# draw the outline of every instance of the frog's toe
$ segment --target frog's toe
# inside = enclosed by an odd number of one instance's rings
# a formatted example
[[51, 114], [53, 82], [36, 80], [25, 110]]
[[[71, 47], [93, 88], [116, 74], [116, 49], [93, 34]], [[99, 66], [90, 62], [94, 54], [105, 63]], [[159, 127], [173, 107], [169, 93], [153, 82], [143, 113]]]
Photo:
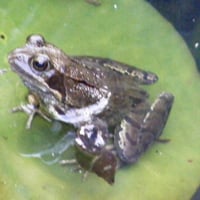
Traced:
[[48, 121], [51, 121], [51, 119], [49, 118], [37, 108], [32, 104], [21, 104], [20, 106], [16, 107], [15, 107], [11, 110], [13, 113], [18, 112], [23, 112], [27, 114], [28, 115], [28, 119], [26, 125], [26, 129], [30, 129], [31, 127], [32, 122], [36, 114], [38, 114], [43, 118]]

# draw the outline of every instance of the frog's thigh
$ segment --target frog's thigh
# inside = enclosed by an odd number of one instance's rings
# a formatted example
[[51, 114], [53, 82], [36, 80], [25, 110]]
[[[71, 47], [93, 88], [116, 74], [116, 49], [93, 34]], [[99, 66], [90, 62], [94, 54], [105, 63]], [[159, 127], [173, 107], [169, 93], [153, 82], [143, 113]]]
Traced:
[[151, 144], [160, 136], [168, 118], [169, 113], [173, 102], [173, 96], [168, 93], [161, 93], [151, 106], [148, 106], [148, 104], [144, 104], [137, 107], [126, 116], [122, 121], [119, 127], [115, 131], [115, 136], [114, 140], [117, 153], [119, 157], [123, 162], [130, 163], [134, 163], [139, 157], [147, 148]]

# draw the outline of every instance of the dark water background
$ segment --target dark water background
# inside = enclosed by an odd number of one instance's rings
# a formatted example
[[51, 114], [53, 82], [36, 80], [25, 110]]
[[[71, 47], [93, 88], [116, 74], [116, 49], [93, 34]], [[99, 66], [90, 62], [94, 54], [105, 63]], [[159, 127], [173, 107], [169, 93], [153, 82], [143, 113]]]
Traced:
[[200, 1], [198, 0], [147, 0], [150, 4], [162, 14], [168, 21], [172, 23], [175, 28], [184, 39], [188, 46], [196, 62], [197, 67], [200, 72], [200, 18]]
[[[197, 67], [200, 72], [200, 17], [200, 1], [198, 0], [147, 0], [150, 4], [162, 14], [175, 28], [183, 38], [187, 44], [196, 62]], [[191, 200], [199, 200], [200, 198], [200, 188], [198, 188]]]

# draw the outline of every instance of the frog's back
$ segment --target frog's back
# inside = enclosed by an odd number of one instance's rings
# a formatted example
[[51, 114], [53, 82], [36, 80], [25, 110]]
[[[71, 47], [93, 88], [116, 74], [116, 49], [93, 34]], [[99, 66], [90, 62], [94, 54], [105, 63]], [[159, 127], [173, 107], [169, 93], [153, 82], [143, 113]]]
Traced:
[[105, 58], [92, 57], [84, 56], [76, 56], [72, 57], [77, 66], [87, 71], [82, 74], [88, 76], [83, 79], [88, 80], [89, 84], [94, 85], [100, 88], [105, 88], [111, 92], [111, 97], [108, 105], [104, 112], [100, 114], [102, 118], [104, 118], [109, 124], [114, 125], [120, 121], [126, 114], [128, 112], [136, 106], [142, 102], [147, 103], [148, 93], [141, 88], [141, 84], [145, 84], [147, 85], [155, 83], [158, 79], [156, 75], [150, 72], [145, 71], [132, 66], [115, 61]]

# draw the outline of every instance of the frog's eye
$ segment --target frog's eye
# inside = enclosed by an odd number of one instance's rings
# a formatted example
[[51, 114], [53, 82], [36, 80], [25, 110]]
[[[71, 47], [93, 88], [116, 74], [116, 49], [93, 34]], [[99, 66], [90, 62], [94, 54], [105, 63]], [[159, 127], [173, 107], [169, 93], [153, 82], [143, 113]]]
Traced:
[[30, 63], [31, 67], [35, 69], [35, 70], [40, 72], [50, 69], [51, 65], [50, 61], [48, 56], [44, 55], [39, 55], [30, 59]]
[[27, 37], [26, 42], [27, 45], [35, 47], [40, 47], [45, 46], [45, 39], [40, 35], [31, 35]]

